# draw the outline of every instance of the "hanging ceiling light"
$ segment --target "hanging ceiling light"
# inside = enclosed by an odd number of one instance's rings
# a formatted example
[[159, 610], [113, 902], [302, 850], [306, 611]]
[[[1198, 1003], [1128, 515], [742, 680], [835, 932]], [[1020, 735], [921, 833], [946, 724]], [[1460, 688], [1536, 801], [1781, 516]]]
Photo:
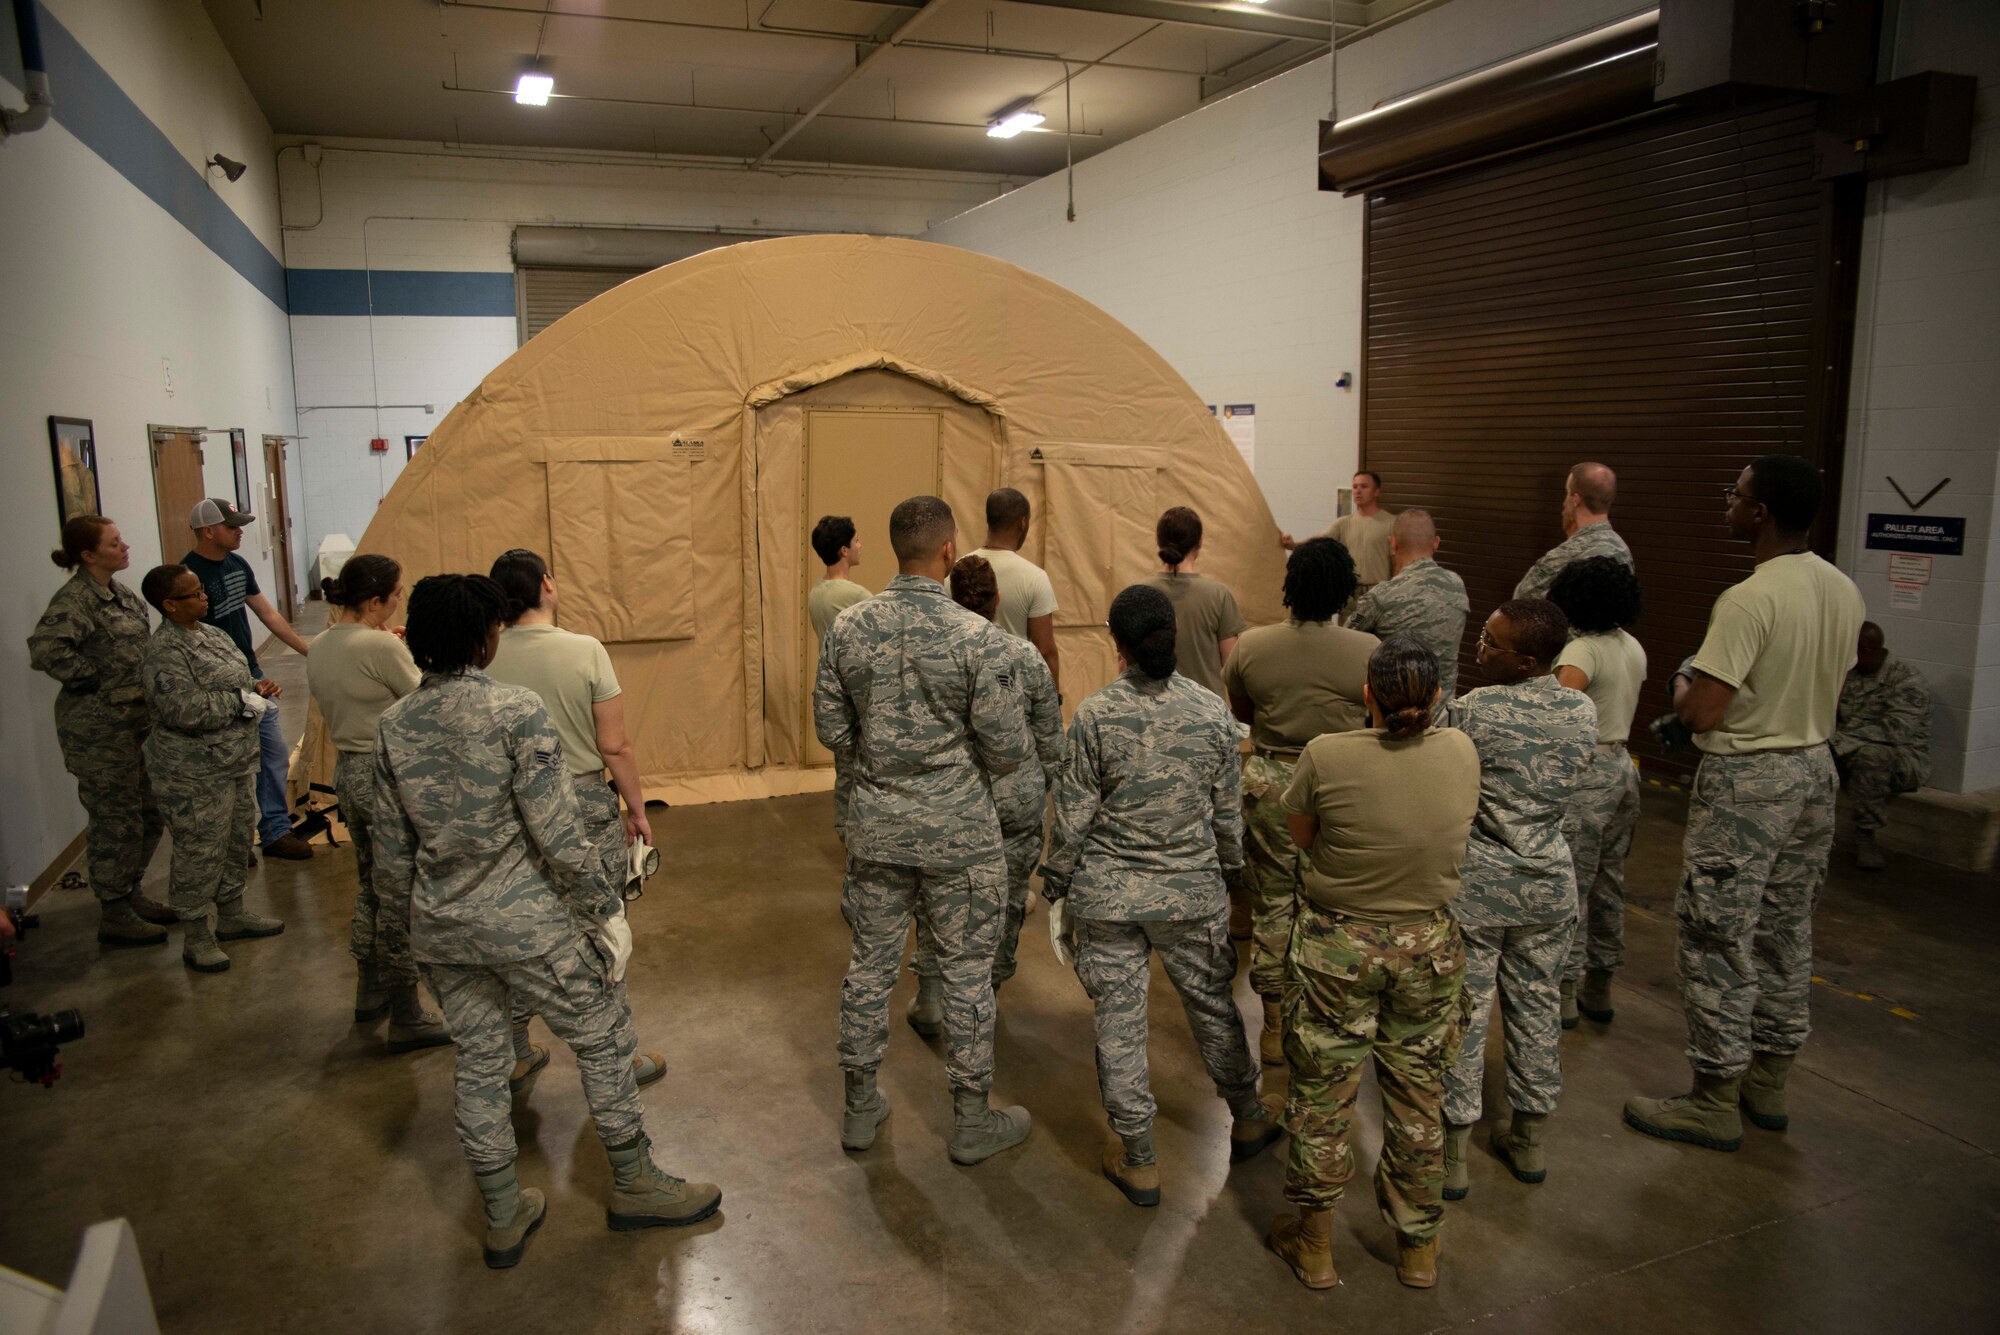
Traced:
[[552, 76], [531, 70], [520, 75], [513, 98], [519, 105], [546, 106], [553, 91], [554, 82]]
[[1043, 124], [1046, 118], [1042, 113], [1023, 103], [1013, 105], [999, 113], [988, 125], [986, 132], [989, 137], [1009, 139]]

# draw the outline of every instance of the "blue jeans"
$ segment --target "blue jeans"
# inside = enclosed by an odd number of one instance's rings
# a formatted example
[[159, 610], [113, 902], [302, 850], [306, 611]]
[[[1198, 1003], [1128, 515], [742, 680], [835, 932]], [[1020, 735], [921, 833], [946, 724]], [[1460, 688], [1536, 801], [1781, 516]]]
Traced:
[[261, 754], [256, 786], [259, 809], [259, 843], [268, 844], [292, 832], [292, 823], [287, 804], [287, 786], [289, 763], [289, 752], [280, 723], [278, 710], [273, 709], [263, 714], [259, 720]]

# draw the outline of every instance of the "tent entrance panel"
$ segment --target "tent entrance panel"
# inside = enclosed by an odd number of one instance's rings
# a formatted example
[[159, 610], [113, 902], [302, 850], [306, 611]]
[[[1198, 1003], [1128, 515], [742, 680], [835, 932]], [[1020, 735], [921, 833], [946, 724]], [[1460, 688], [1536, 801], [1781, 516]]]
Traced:
[[553, 442], [547, 456], [547, 489], [552, 572], [563, 584], [558, 618], [564, 627], [611, 644], [685, 640], [695, 636], [692, 523], [693, 458], [673, 440], [603, 438]]
[[1153, 531], [1159, 515], [1158, 490], [1166, 452], [1143, 446], [1053, 444], [1040, 446], [1046, 516], [1043, 521], [1046, 565], [1059, 607], [1054, 619], [1063, 672], [1064, 701], [1073, 702], [1116, 675], [1114, 651], [1104, 626], [1111, 601], [1121, 589], [1152, 571], [1158, 563]]
[[802, 763], [809, 766], [831, 765], [832, 754], [819, 744], [812, 723], [811, 695], [818, 668], [818, 644], [807, 617], [807, 596], [825, 571], [810, 547], [810, 532], [821, 515], [847, 515], [854, 521], [865, 559], [848, 577], [876, 593], [896, 574], [896, 562], [888, 541], [889, 512], [906, 498], [940, 492], [940, 414], [936, 411], [900, 409], [813, 409], [805, 412], [803, 508], [800, 519], [804, 578], [798, 606], [801, 654]]

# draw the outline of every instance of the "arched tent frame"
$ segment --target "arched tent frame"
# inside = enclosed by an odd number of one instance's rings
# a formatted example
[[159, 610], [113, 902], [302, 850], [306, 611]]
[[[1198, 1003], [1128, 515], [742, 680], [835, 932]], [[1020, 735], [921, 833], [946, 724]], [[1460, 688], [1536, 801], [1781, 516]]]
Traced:
[[[1283, 554], [1263, 495], [1213, 415], [1160, 357], [1116, 321], [1064, 289], [1001, 261], [954, 248], [901, 240], [832, 236], [771, 239], [712, 251], [633, 279], [566, 316], [508, 359], [450, 412], [392, 488], [358, 546], [400, 559], [407, 584], [441, 571], [484, 571], [500, 551], [523, 545], [548, 554], [560, 589], [559, 622], [604, 638], [619, 673], [648, 794], [686, 803], [826, 788], [830, 773], [800, 764], [799, 594], [807, 551], [798, 453], [784, 436], [786, 414], [832, 405], [936, 411], [945, 425], [940, 492], [959, 515], [962, 551], [979, 545], [984, 491], [1004, 483], [1027, 492], [1037, 511], [1026, 554], [1049, 568], [1066, 607], [1057, 620], [1066, 700], [1072, 705], [1111, 676], [1113, 663], [1102, 621], [1111, 592], [1155, 568], [1150, 524], [1166, 505], [1193, 504], [1209, 525], [1203, 570], [1230, 585], [1252, 624], [1279, 620]], [[869, 538], [887, 562], [886, 533]]]

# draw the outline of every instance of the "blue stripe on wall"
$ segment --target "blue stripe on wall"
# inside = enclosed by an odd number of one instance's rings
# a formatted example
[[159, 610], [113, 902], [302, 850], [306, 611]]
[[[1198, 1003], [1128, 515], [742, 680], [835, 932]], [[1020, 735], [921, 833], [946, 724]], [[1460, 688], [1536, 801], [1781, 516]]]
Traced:
[[[287, 305], [284, 266], [217, 194], [202, 174], [142, 112], [43, 5], [38, 5], [43, 42], [55, 104], [55, 120], [188, 230], [282, 310]], [[20, 86], [22, 66], [10, 16], [0, 20], [7, 39], [1, 72]], [[251, 165], [254, 183], [221, 188], [274, 189], [269, 183], [254, 180], [256, 174], [276, 170], [268, 161]]]
[[371, 312], [378, 316], [476, 316], [512, 318], [516, 315], [515, 284], [513, 272], [409, 271], [403, 270], [289, 269], [291, 314], [302, 316], [362, 316]]

